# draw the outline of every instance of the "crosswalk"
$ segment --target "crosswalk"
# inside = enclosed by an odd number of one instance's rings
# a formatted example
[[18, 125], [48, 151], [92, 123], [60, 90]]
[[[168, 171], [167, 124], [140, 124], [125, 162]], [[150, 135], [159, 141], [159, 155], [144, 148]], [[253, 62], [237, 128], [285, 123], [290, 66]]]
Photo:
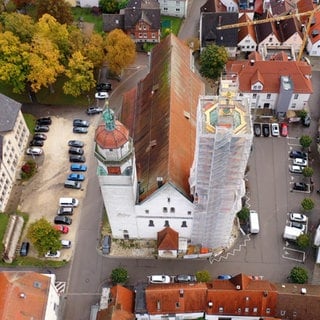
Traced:
[[66, 282], [60, 281], [55, 281], [55, 286], [58, 293], [61, 294], [65, 293], [66, 289]]

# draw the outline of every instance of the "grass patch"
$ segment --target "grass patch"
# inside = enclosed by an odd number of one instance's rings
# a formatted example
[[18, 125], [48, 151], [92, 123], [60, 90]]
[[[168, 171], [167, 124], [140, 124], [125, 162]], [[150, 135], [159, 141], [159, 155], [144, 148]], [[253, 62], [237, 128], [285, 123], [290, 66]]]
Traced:
[[80, 19], [84, 22], [93, 23], [94, 25], [94, 30], [99, 33], [103, 33], [103, 24], [102, 15], [98, 15], [92, 14], [91, 9], [92, 8], [86, 8], [74, 7], [73, 9], [72, 7], [72, 12], [74, 19], [76, 23], [81, 20]]
[[165, 34], [165, 29], [170, 28], [172, 33], [177, 36], [178, 34], [183, 20], [181, 18], [169, 16], [161, 16], [161, 34]]
[[6, 266], [14, 266], [12, 267], [21, 266], [29, 266], [45, 268], [51, 267], [54, 268], [58, 268], [64, 266], [68, 263], [66, 260], [59, 261], [47, 260], [42, 260], [37, 258], [31, 257], [23, 257], [17, 256], [17, 258], [12, 262], [14, 263], [10, 264], [1, 263], [1, 265]]
[[[9, 219], [9, 215], [8, 215], [4, 213], [0, 213], [0, 239], [3, 239], [4, 237], [5, 232], [8, 224]], [[2, 242], [1, 240], [0, 248], [0, 252], [1, 256], [2, 256], [4, 249], [4, 247]]]

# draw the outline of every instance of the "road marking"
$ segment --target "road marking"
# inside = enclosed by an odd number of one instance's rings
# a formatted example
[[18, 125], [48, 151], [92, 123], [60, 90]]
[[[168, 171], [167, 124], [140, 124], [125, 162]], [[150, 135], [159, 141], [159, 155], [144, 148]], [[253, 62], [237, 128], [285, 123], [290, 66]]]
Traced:
[[[289, 248], [287, 245], [287, 241], [286, 243], [286, 247], [283, 247], [284, 255], [282, 255], [282, 258], [289, 260], [300, 262], [304, 262], [305, 260], [305, 252], [300, 250]], [[290, 257], [290, 255], [296, 255], [297, 257]], [[301, 256], [300, 260], [298, 257]]]
[[55, 281], [55, 286], [59, 294], [61, 294], [65, 293], [66, 289], [66, 282], [60, 281]]

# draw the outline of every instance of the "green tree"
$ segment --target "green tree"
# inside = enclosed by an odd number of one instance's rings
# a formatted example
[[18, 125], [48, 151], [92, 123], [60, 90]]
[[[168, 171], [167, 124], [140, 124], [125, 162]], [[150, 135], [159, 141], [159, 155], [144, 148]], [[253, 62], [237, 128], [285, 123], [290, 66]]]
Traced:
[[117, 13], [119, 11], [119, 7], [118, 2], [117, 0], [99, 0], [99, 6], [101, 9], [103, 13], [111, 13], [109, 14]]
[[297, 239], [297, 244], [301, 249], [305, 249], [309, 247], [310, 243], [310, 236], [307, 234], [301, 234]]
[[123, 283], [127, 282], [128, 278], [128, 272], [125, 268], [121, 267], [119, 267], [114, 269], [113, 269], [111, 273], [111, 281], [114, 283]]
[[196, 278], [198, 282], [209, 282], [211, 280], [211, 276], [209, 272], [206, 270], [200, 270], [202, 271], [197, 271], [196, 274]]
[[302, 171], [303, 176], [306, 177], [312, 177], [314, 172], [313, 168], [309, 167], [304, 167]]
[[85, 59], [79, 51], [74, 53], [69, 61], [68, 67], [65, 74], [70, 80], [66, 81], [63, 87], [64, 94], [69, 94], [75, 96], [79, 96], [84, 92], [88, 91], [95, 86], [95, 82], [93, 72], [93, 64]]
[[122, 9], [126, 8], [128, 4], [129, 0], [119, 0], [118, 3], [118, 8], [119, 10]]
[[205, 48], [202, 52], [200, 56], [200, 73], [203, 77], [215, 80], [219, 78], [228, 60], [228, 55], [226, 49], [223, 47], [215, 45], [210, 45]]
[[314, 201], [310, 198], [304, 198], [301, 203], [301, 208], [302, 206], [303, 210], [307, 211], [311, 211], [314, 207], [315, 206]]
[[38, 0], [37, 3], [37, 18], [40, 19], [44, 14], [48, 14], [55, 18], [60, 24], [72, 24], [73, 22], [73, 17], [72, 13], [71, 6], [67, 1], [63, 0]]
[[60, 249], [61, 247], [60, 235], [59, 231], [55, 230], [53, 227], [45, 218], [42, 218], [30, 224], [27, 233], [27, 237], [31, 242], [38, 252], [39, 256], [43, 256], [46, 252], [50, 251], [54, 252]]
[[237, 217], [242, 221], [247, 221], [249, 219], [250, 211], [247, 207], [243, 207], [237, 214]]
[[303, 135], [301, 136], [299, 141], [302, 147], [305, 148], [309, 148], [312, 143], [312, 137], [311, 137], [308, 135]]
[[301, 118], [303, 120], [305, 119], [308, 113], [307, 111], [303, 109], [304, 110], [300, 110], [296, 111], [297, 116]]
[[106, 41], [106, 46], [105, 46], [107, 53], [106, 60], [111, 71], [116, 75], [120, 75], [123, 69], [131, 64], [135, 61], [136, 54], [134, 41], [121, 30], [119, 29], [115, 29], [108, 34]]
[[306, 270], [304, 268], [296, 266], [291, 271], [289, 276], [290, 280], [294, 283], [303, 284], [307, 282], [308, 280], [308, 274]]

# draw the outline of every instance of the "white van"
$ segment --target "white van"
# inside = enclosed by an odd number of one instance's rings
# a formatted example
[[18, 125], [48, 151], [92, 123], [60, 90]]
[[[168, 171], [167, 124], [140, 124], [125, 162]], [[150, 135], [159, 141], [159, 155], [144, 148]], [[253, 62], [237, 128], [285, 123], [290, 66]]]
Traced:
[[77, 207], [79, 203], [78, 199], [74, 198], [60, 198], [59, 200], [59, 204], [60, 206], [73, 207]]
[[252, 210], [250, 210], [250, 217], [249, 215], [250, 223], [250, 231], [252, 234], [256, 234], [259, 233], [259, 220], [258, 213], [256, 211]]

